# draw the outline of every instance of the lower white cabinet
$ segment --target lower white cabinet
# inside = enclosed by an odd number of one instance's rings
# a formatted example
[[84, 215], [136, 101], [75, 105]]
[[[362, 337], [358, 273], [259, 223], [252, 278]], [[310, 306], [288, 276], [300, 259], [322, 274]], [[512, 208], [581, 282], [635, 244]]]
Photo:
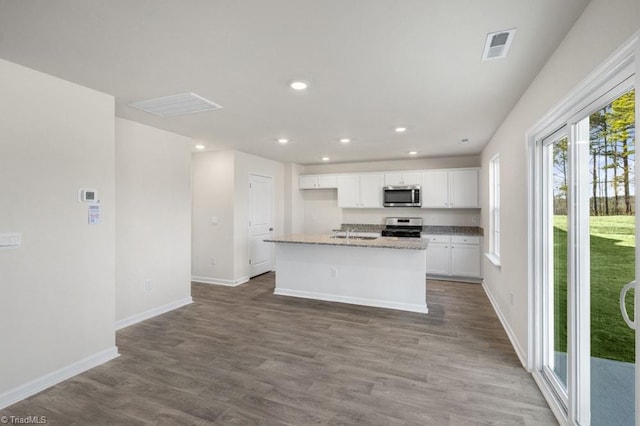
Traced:
[[439, 275], [446, 276], [450, 275], [451, 270], [450, 267], [450, 236], [446, 235], [429, 235], [422, 238], [428, 238], [427, 256], [427, 273], [431, 275]]
[[425, 234], [421, 237], [429, 241], [427, 252], [427, 274], [442, 277], [454, 277], [477, 279], [481, 279], [481, 264], [480, 241], [481, 237], [477, 236], [443, 235], [429, 235]]

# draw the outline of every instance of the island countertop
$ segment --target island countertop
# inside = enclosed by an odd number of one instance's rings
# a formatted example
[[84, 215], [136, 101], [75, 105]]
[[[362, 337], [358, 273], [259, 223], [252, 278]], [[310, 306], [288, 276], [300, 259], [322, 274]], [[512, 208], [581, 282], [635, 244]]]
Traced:
[[416, 238], [378, 237], [374, 239], [360, 237], [340, 238], [333, 235], [315, 234], [296, 234], [264, 240], [266, 242], [282, 243], [301, 244], [342, 246], [379, 248], [419, 250], [426, 250], [428, 243], [427, 239]]

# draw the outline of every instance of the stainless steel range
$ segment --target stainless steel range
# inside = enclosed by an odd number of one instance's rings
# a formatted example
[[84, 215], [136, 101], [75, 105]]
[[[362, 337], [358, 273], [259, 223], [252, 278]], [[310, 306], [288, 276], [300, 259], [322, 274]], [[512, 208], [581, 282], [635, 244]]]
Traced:
[[420, 238], [423, 225], [423, 221], [422, 218], [410, 217], [411, 218], [401, 217], [388, 217], [385, 221], [386, 226], [381, 233], [382, 236], [393, 237]]

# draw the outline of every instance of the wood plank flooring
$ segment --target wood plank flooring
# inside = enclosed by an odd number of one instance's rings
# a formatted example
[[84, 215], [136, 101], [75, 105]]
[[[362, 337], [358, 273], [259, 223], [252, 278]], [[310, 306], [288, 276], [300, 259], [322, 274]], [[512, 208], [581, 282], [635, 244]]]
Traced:
[[150, 424], [185, 425], [476, 425], [556, 425], [556, 421], [529, 374], [521, 366], [481, 287], [474, 284], [427, 281], [429, 315], [300, 299], [273, 295], [274, 273], [268, 273], [234, 288], [193, 283], [193, 304], [116, 332], [120, 357], [0, 411], [0, 416], [47, 416], [48, 425]]

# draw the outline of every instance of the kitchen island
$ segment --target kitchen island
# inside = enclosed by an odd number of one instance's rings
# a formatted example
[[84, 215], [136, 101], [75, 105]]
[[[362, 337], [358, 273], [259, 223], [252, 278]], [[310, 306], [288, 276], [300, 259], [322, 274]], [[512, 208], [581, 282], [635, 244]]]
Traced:
[[276, 285], [274, 294], [386, 308], [423, 313], [428, 313], [426, 299], [426, 254], [427, 242], [421, 239], [414, 239], [383, 237], [352, 237], [348, 238], [326, 235], [292, 235], [279, 238], [268, 239], [264, 241], [275, 243], [276, 263]]

